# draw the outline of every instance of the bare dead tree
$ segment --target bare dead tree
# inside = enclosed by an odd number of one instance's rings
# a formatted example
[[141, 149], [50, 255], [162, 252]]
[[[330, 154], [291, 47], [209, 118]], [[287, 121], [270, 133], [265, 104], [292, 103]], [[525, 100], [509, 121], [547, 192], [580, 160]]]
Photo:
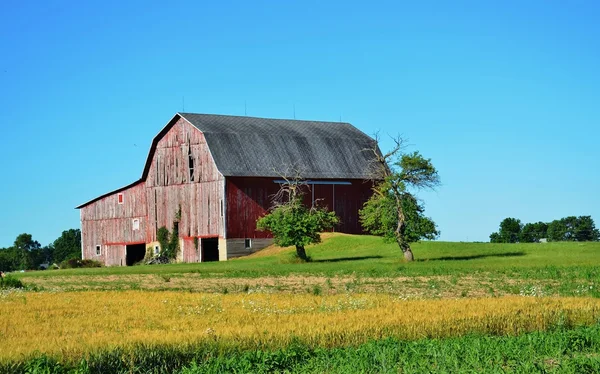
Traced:
[[274, 170], [284, 182], [280, 184], [279, 190], [275, 194], [271, 195], [272, 204], [272, 208], [291, 202], [303, 195], [308, 187], [306, 180], [303, 176], [304, 173], [301, 168], [292, 165], [286, 167], [281, 171]]

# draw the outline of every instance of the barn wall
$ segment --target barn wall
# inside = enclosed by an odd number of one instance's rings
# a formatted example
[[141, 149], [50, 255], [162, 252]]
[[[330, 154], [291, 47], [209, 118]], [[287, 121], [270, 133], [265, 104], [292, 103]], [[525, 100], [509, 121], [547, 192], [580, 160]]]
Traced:
[[272, 244], [274, 240], [271, 238], [259, 238], [255, 239], [252, 239], [251, 248], [245, 248], [245, 239], [226, 239], [227, 253], [227, 259], [248, 255], [258, 251]]
[[195, 250], [188, 242], [195, 237], [224, 236], [224, 218], [221, 213], [224, 179], [217, 169], [202, 133], [183, 119], [180, 119], [157, 144], [146, 181], [146, 194], [148, 205], [148, 242], [156, 240], [156, 230], [163, 226], [172, 231], [174, 222], [178, 222], [179, 235], [186, 241], [183, 246], [183, 260], [191, 260], [198, 257], [194, 254]]
[[[146, 194], [143, 182], [125, 190], [112, 194], [82, 208], [80, 213], [81, 217], [83, 253], [83, 259], [95, 259], [109, 265], [117, 265], [125, 261], [125, 244], [145, 243], [147, 234], [146, 201]], [[139, 229], [134, 230], [133, 219], [139, 220]], [[101, 256], [96, 255], [96, 245], [101, 245]], [[118, 194], [123, 194], [123, 204], [118, 204]]]
[[[224, 179], [217, 169], [202, 133], [182, 118], [157, 142], [146, 180], [130, 188], [123, 191], [123, 204], [118, 204], [118, 193], [112, 194], [82, 208], [81, 211], [84, 257], [97, 259], [108, 265], [119, 265], [125, 262], [125, 244], [156, 242], [156, 230], [164, 225], [170, 232], [177, 221], [181, 246], [179, 261], [192, 262], [199, 261], [199, 255], [193, 243], [193, 237], [224, 237], [224, 204], [223, 199]], [[132, 230], [133, 218], [140, 219], [140, 230]], [[101, 256], [96, 256], [96, 245], [102, 245], [103, 250]]]
[[[239, 239], [246, 238], [259, 239], [271, 237], [270, 233], [256, 231], [256, 220], [266, 214], [271, 204], [271, 198], [279, 189], [279, 185], [275, 183], [273, 178], [228, 177], [226, 182], [227, 208], [227, 239]], [[314, 190], [314, 197], [316, 204], [327, 207], [335, 212], [340, 218], [340, 224], [334, 231], [357, 234], [363, 233], [358, 217], [358, 211], [371, 195], [371, 184], [360, 180], [347, 180], [352, 185], [311, 185], [306, 187], [305, 203], [310, 205], [313, 195], [312, 187]]]

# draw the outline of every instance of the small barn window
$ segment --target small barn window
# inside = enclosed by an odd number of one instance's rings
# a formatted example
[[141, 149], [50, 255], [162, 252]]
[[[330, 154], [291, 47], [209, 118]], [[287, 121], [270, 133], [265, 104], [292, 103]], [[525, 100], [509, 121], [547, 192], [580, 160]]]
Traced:
[[158, 255], [160, 253], [160, 249], [159, 245], [155, 245], [154, 248], [154, 255]]
[[140, 222], [141, 221], [137, 218], [132, 220], [132, 226], [133, 230], [139, 230]]
[[99, 256], [101, 255], [101, 247], [100, 245], [96, 245], [96, 255]]
[[118, 203], [119, 204], [123, 204], [124, 202], [124, 198], [123, 193], [118, 193], [117, 197]]
[[190, 182], [194, 182], [194, 161], [192, 152], [190, 146], [188, 153], [188, 162], [189, 174], [189, 178]]
[[246, 238], [245, 241], [245, 249], [249, 249], [252, 248], [252, 240], [250, 238]]
[[223, 217], [224, 215], [224, 203], [222, 198], [220, 201], [220, 216]]

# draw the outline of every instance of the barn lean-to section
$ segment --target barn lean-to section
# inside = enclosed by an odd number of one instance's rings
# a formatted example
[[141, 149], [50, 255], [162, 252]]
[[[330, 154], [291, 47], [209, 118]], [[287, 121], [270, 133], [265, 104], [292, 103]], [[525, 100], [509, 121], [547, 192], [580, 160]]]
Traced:
[[163, 226], [170, 231], [178, 230], [180, 250], [176, 260], [186, 262], [222, 260], [247, 254], [263, 248], [272, 242], [271, 233], [256, 231], [256, 220], [268, 211], [272, 197], [279, 189], [283, 176], [290, 172], [300, 172], [307, 184], [305, 200], [307, 204], [317, 203], [335, 211], [342, 223], [335, 230], [350, 233], [362, 233], [357, 212], [371, 194], [371, 184], [366, 182], [370, 160], [364, 150], [372, 145], [373, 140], [350, 124], [325, 122], [267, 119], [261, 118], [177, 113], [154, 139], [141, 178], [133, 184], [101, 196], [81, 205], [83, 257], [96, 259], [108, 265], [129, 265], [140, 258], [139, 248], [151, 255], [157, 245], [157, 229]]
[[109, 265], [126, 265], [126, 245], [146, 244], [147, 240], [147, 214], [146, 193], [144, 183], [139, 183], [114, 192], [82, 208], [80, 212], [82, 227], [82, 254], [84, 259], [95, 259]]

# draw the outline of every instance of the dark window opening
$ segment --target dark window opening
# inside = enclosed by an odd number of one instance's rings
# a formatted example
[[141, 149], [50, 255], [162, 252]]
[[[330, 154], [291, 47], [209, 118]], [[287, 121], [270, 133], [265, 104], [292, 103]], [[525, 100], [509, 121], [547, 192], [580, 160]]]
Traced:
[[96, 245], [96, 255], [99, 256], [101, 255], [101, 247], [100, 245]]
[[188, 153], [188, 164], [190, 181], [193, 182], [194, 180], [194, 161], [192, 153], [190, 148], [189, 152]]
[[202, 262], [219, 261], [218, 238], [201, 238], [201, 252], [202, 250], [201, 258]]
[[207, 196], [207, 217], [208, 229], [210, 233], [211, 221], [211, 209], [210, 196], [211, 195]]
[[126, 265], [131, 266], [143, 260], [145, 256], [146, 248], [146, 244], [135, 244], [131, 245], [126, 245]]
[[245, 249], [249, 249], [252, 248], [252, 244], [251, 239], [247, 238], [245, 240]]

